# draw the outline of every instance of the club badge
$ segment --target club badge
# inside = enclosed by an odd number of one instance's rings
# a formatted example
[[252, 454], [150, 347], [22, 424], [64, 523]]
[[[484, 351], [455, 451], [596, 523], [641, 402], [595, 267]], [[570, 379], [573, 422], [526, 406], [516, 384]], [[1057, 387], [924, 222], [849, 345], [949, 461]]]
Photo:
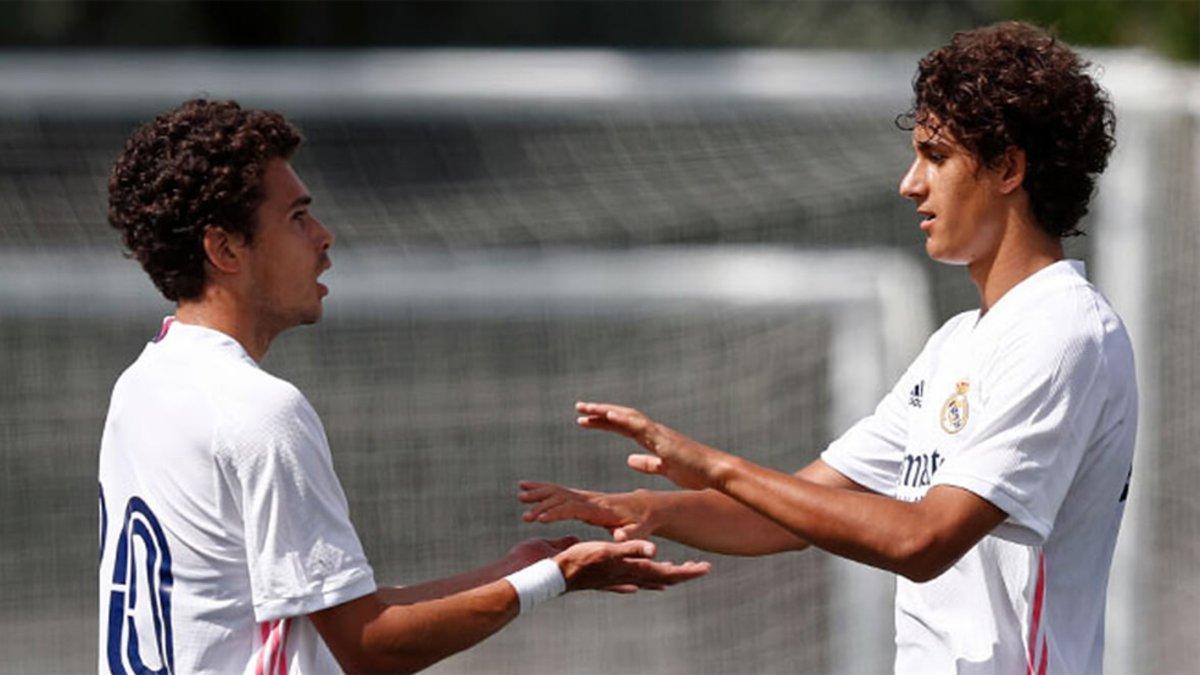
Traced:
[[941, 425], [944, 431], [949, 434], [956, 434], [966, 426], [969, 415], [969, 406], [967, 395], [970, 386], [968, 380], [960, 380], [956, 385], [956, 392], [948, 398], [942, 408], [940, 416]]

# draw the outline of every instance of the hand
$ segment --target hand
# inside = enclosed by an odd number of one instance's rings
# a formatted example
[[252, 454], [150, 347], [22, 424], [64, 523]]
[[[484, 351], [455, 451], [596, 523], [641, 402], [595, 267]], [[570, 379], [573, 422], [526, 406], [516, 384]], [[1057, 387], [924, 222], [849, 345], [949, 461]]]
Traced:
[[529, 481], [520, 481], [518, 499], [532, 506], [522, 517], [527, 522], [549, 523], [564, 520], [576, 520], [607, 529], [616, 541], [621, 542], [633, 539], [643, 539], [652, 535], [657, 526], [651, 522], [649, 507], [642, 491], [636, 491], [631, 493], [609, 494], [569, 488], [554, 484]]
[[609, 431], [629, 437], [651, 453], [629, 455], [627, 465], [638, 472], [664, 476], [682, 488], [699, 490], [713, 486], [716, 481], [716, 474], [728, 456], [654, 421], [635, 409], [603, 403], [578, 402], [575, 409], [580, 415], [576, 421], [581, 427]]
[[568, 536], [557, 539], [551, 540], [539, 538], [531, 538], [523, 541], [516, 545], [506, 554], [501, 563], [507, 573], [518, 570], [546, 558], [553, 557], [579, 542], [578, 537]]
[[703, 576], [710, 570], [710, 563], [691, 561], [681, 564], [651, 560], [656, 550], [653, 543], [641, 539], [619, 543], [599, 542], [585, 542], [574, 545], [554, 557], [564, 576], [568, 592], [589, 589], [597, 589], [620, 593], [632, 593], [638, 590], [662, 590], [669, 586]]

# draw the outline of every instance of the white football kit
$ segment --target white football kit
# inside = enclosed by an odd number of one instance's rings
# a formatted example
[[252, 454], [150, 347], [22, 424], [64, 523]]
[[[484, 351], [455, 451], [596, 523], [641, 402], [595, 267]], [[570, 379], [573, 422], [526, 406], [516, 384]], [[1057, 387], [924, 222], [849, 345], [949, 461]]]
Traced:
[[341, 670], [306, 614], [375, 592], [374, 575], [348, 516], [347, 501], [333, 468], [325, 432], [313, 408], [295, 387], [262, 371], [236, 340], [220, 332], [167, 319], [160, 334], [116, 382], [102, 439], [99, 463], [101, 548], [98, 670], [102, 673], [202, 673], [272, 675], [288, 673], [329, 673]]
[[919, 501], [932, 486], [947, 485], [969, 490], [1003, 510], [1009, 517], [940, 577], [923, 584], [898, 577], [896, 596], [896, 674], [1099, 674], [1102, 666], [1106, 586], [1130, 477], [1137, 420], [1137, 393], [1132, 348], [1123, 324], [1103, 297], [1087, 281], [1080, 261], [1059, 261], [1013, 286], [982, 318], [978, 310], [958, 314], [937, 331], [901, 379], [870, 416], [857, 423], [822, 454], [822, 460], [846, 476], [879, 493], [907, 501]]

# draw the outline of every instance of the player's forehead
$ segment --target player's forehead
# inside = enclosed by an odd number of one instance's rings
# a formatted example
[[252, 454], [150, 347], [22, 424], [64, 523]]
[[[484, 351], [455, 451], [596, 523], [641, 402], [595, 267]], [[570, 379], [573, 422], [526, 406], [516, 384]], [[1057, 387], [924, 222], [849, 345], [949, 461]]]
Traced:
[[309, 191], [287, 159], [275, 158], [268, 161], [263, 173], [262, 184], [264, 204], [269, 204], [276, 208], [286, 209], [297, 204], [306, 204], [312, 201]]
[[950, 148], [960, 148], [961, 146], [949, 125], [943, 123], [932, 113], [919, 116], [911, 132], [911, 140], [913, 147], [917, 149], [934, 146], [942, 146]]

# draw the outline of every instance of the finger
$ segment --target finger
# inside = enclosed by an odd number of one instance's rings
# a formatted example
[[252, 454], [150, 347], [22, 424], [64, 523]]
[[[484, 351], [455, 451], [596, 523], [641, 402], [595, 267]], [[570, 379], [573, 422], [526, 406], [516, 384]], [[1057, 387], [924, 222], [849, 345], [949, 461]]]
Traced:
[[588, 515], [577, 502], [567, 502], [554, 507], [549, 508], [533, 517], [538, 523], [546, 523], [557, 522], [565, 520], [577, 520], [594, 525], [603, 526], [603, 523], [597, 522], [597, 519], [588, 517]]
[[634, 430], [643, 429], [649, 424], [649, 418], [638, 410], [632, 408], [610, 404], [583, 402], [578, 402], [575, 409], [581, 416], [602, 418], [621, 426]]
[[588, 414], [603, 415], [609, 411], [617, 411], [625, 413], [638, 413], [634, 408], [607, 403], [579, 401], [575, 405], [576, 411], [582, 414]]
[[655, 555], [656, 547], [654, 543], [646, 540], [632, 540], [619, 543], [613, 545], [613, 552], [615, 556], [626, 558], [651, 558]]
[[526, 513], [524, 518], [528, 521], [538, 520], [547, 511], [565, 503], [566, 499], [560, 495], [554, 495], [535, 503]]
[[630, 454], [627, 459], [627, 465], [634, 470], [645, 474], [658, 475], [664, 473], [663, 469], [664, 461], [659, 457], [653, 455], [641, 454]]
[[544, 491], [548, 493], [558, 492], [585, 495], [594, 494], [590, 491], [553, 483], [538, 482], [534, 481], [522, 480], [518, 482], [519, 491], [524, 492], [540, 492]]
[[579, 426], [585, 428], [606, 431], [619, 434], [633, 439], [635, 436], [634, 432], [626, 426], [615, 424], [603, 417], [597, 416], [579, 416], [576, 421]]
[[621, 594], [630, 594], [635, 593], [639, 590], [639, 585], [630, 583], [631, 584], [619, 584], [606, 587], [600, 590]]
[[639, 583], [655, 583], [669, 585], [680, 583], [705, 575], [710, 571], [711, 565], [706, 562], [690, 562], [679, 564], [669, 562], [644, 559], [626, 559], [624, 563], [627, 572], [624, 578], [635, 580]]
[[707, 562], [690, 562], [682, 564], [677, 564], [665, 562], [650, 561], [648, 565], [649, 569], [646, 581], [671, 585], [701, 577], [711, 572], [711, 564]]
[[590, 415], [589, 418], [595, 417], [616, 428], [625, 430], [628, 435], [634, 436], [639, 435], [645, 432], [648, 426], [648, 422], [645, 417], [635, 412], [631, 413], [618, 410], [609, 410], [601, 415]]
[[575, 518], [583, 520], [583, 514], [580, 508], [580, 503], [568, 501], [558, 497], [552, 497], [547, 500], [534, 504], [533, 508], [529, 508], [530, 521], [547, 522], [553, 522]]
[[525, 502], [530, 502], [539, 501], [552, 495], [564, 493], [566, 491], [556, 486], [539, 486], [541, 487], [524, 489], [518, 493], [518, 500]]
[[614, 540], [618, 542], [622, 542], [644, 538], [644, 523], [637, 522], [629, 524], [621, 527], [615, 528], [612, 533]]

